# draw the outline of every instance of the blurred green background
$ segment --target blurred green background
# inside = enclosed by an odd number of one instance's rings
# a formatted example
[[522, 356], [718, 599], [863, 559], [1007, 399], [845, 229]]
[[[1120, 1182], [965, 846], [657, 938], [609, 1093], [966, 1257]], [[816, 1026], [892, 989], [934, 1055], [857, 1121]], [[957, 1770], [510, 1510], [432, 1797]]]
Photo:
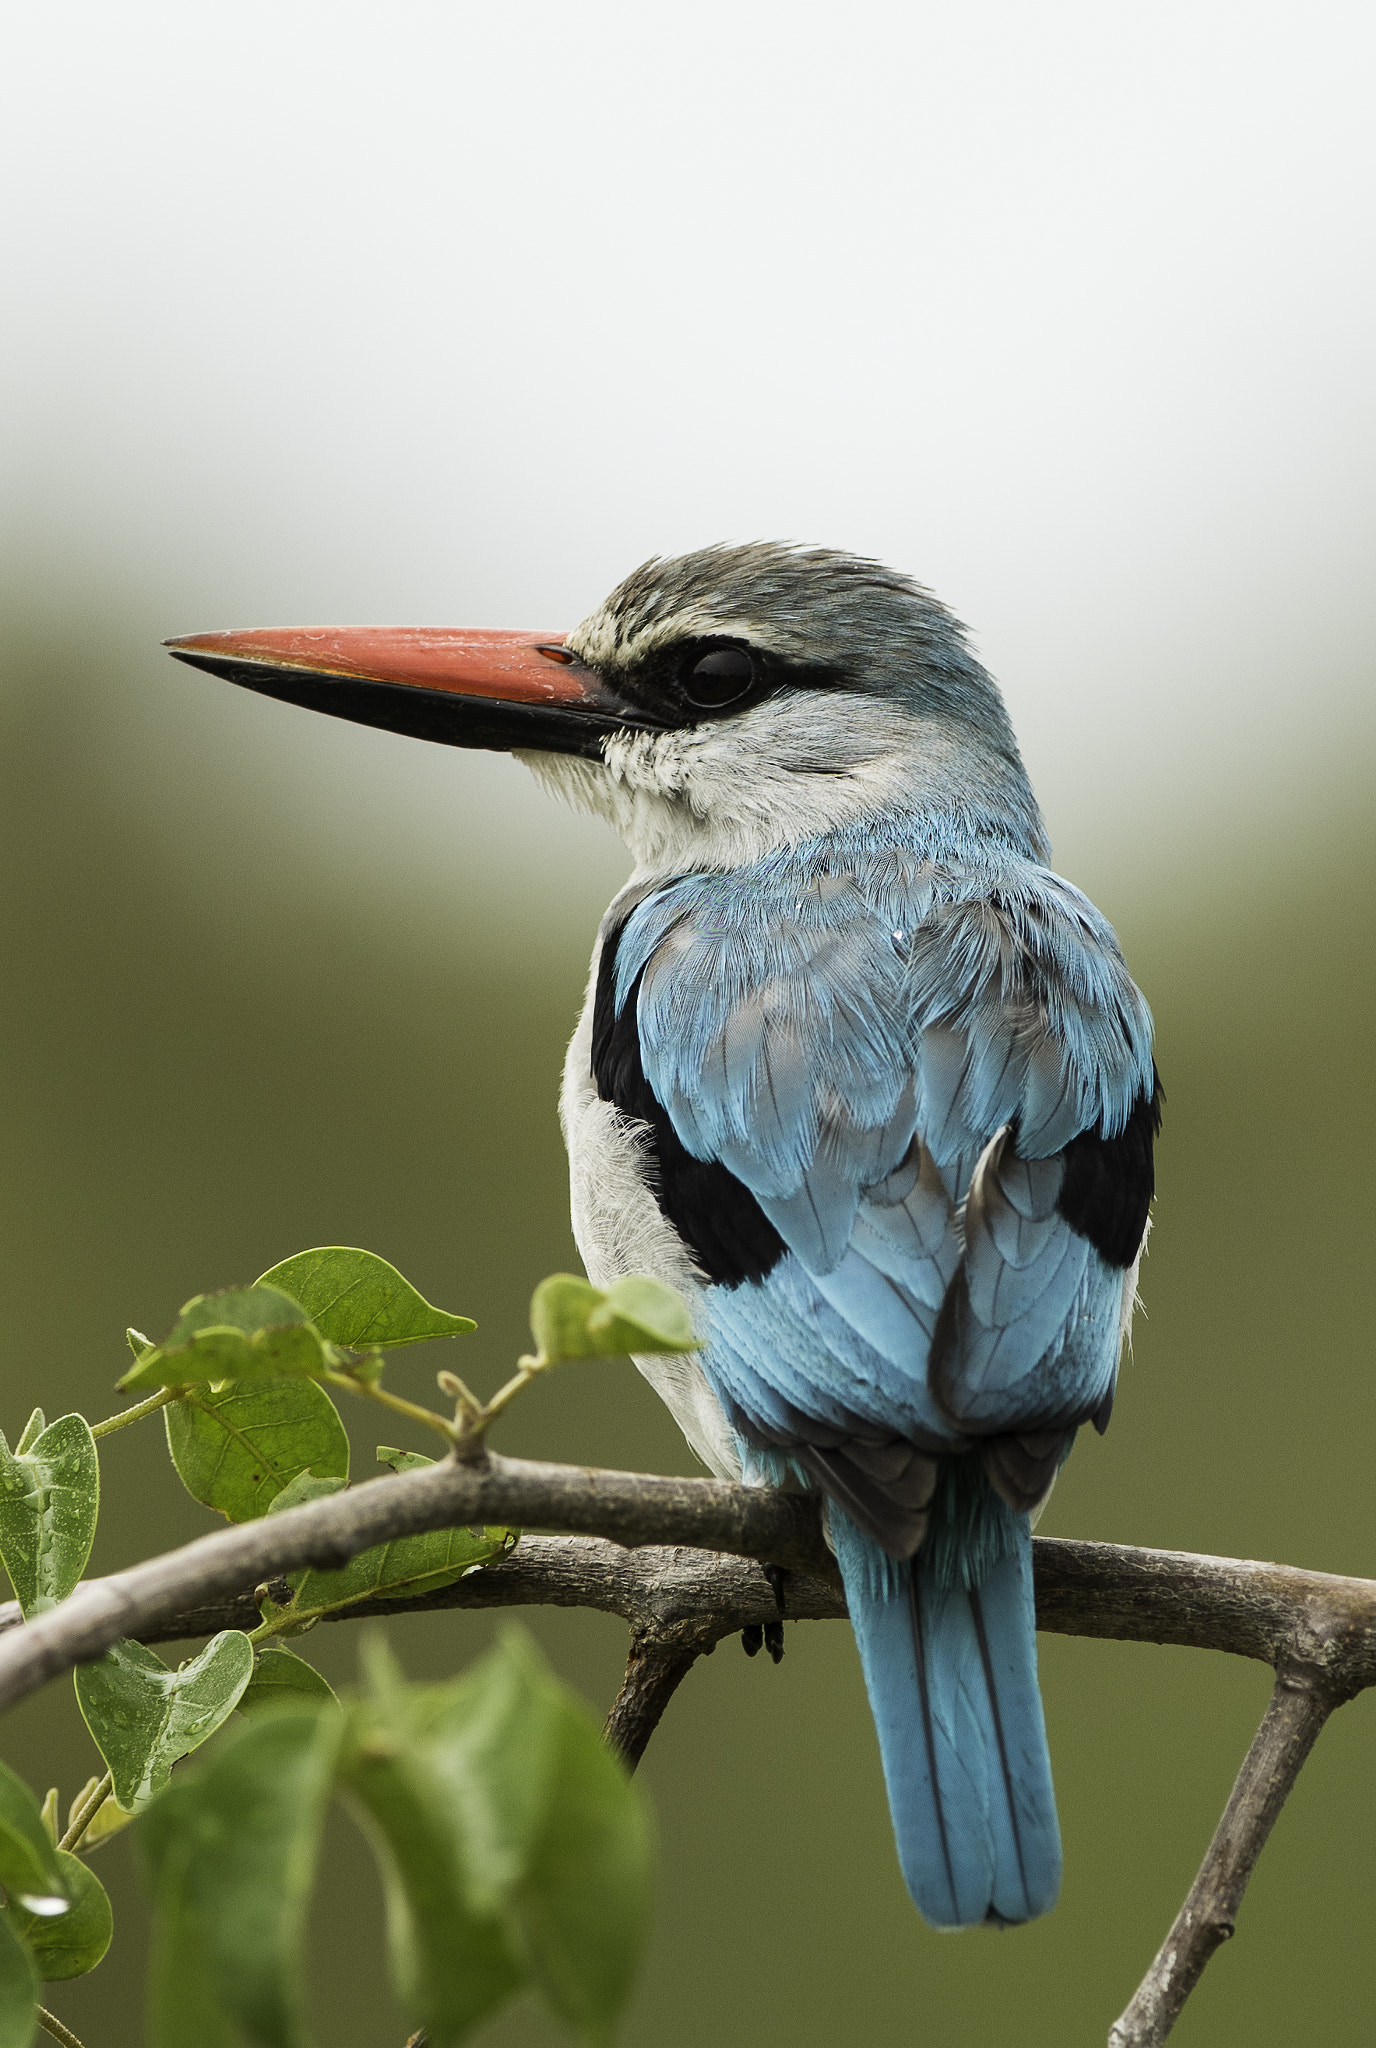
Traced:
[[[520, 768], [319, 720], [180, 669], [157, 650], [164, 635], [240, 625], [376, 621], [567, 630], [646, 555], [763, 536], [839, 545], [915, 572], [968, 621], [1006, 696], [1064, 868], [1114, 919], [1157, 1014], [1168, 1103], [1144, 1314], [1108, 1438], [1081, 1445], [1047, 1511], [1046, 1530], [1373, 1573], [1371, 1260], [1373, 322], [1370, 11], [1345, 0], [1165, 0], [1151, 10], [1019, 0], [699, 0], [691, 10], [598, 0], [289, 1], [69, 0], [0, 19], [0, 483], [3, 1233], [10, 1326], [0, 1421], [12, 1439], [33, 1404], [110, 1412], [127, 1323], [160, 1335], [184, 1299], [322, 1241], [368, 1245], [482, 1328], [460, 1350], [464, 1374], [492, 1388], [521, 1348], [533, 1282], [572, 1263], [555, 1090], [598, 915], [627, 865], [608, 833], [547, 803]], [[627, 2048], [913, 2039], [945, 2048], [1102, 2042], [1182, 1898], [1266, 1697], [1266, 1672], [1202, 1653], [1044, 1639], [1045, 1690], [1066, 1842], [1065, 1894], [1048, 1921], [1005, 1936], [936, 1937], [917, 1921], [896, 1874], [872, 1733], [847, 1630], [792, 1627], [780, 1669], [726, 1647], [691, 1675], [644, 1764], [665, 1848], [656, 1937]], [[1328, 1727], [1177, 2037], [1184, 2043], [1370, 2042], [1376, 1701], [1358, 1700]], [[533, 1390], [501, 1430], [510, 1451], [669, 1471], [692, 1469], [669, 1418], [629, 1368], [589, 1368]], [[314, 1931], [317, 2037], [332, 2048], [397, 2048], [368, 1855], [340, 1820]], [[206, 1528], [150, 1426], [110, 1440], [100, 1570]], [[89, 2048], [137, 2038], [143, 1904], [128, 1840], [101, 1852], [122, 1934], [97, 1974], [52, 1996]], [[2, 1747], [39, 1787], [84, 1781], [91, 1758], [66, 1686], [10, 1720]], [[605, 1617], [534, 1616], [554, 1663], [603, 1710], [619, 1679], [624, 1632]], [[391, 1641], [416, 1675], [463, 1666], [491, 1625], [458, 1615], [392, 1624]], [[309, 1645], [340, 1681], [356, 1653], [344, 1626]], [[494, 2028], [494, 2048], [551, 2043], [538, 2015]], [[400, 1361], [399, 1382], [423, 1393], [433, 1363]]]
[[[95, 567], [77, 584], [31, 582], [6, 619], [3, 769], [4, 1252], [11, 1326], [1, 1420], [12, 1441], [32, 1405], [112, 1412], [127, 1322], [160, 1335], [190, 1292], [239, 1281], [308, 1244], [354, 1242], [387, 1254], [434, 1300], [480, 1319], [462, 1366], [480, 1388], [495, 1385], [522, 1344], [531, 1284], [574, 1262], [554, 1098], [592, 934], [620, 857], [588, 827], [586, 862], [502, 880], [482, 863], [481, 822], [455, 810], [453, 874], [379, 880], [384, 807], [330, 820], [294, 786], [290, 751], [337, 744], [344, 730], [179, 670], [155, 649], [156, 615]], [[1204, 818], [1144, 859], [1136, 884], [1082, 865], [1074, 878], [1099, 893], [1155, 1006], [1168, 1102], [1143, 1315], [1108, 1438], [1083, 1442], [1054, 1495], [1043, 1530], [1376, 1574], [1369, 1473], [1376, 1412], [1370, 1351], [1371, 893], [1376, 872], [1365, 756], [1340, 780], [1222, 825]], [[664, 1847], [654, 1949], [626, 2041], [820, 2044], [848, 2038], [1052, 2044], [1103, 2039], [1183, 1895], [1267, 1695], [1265, 1670], [1204, 1653], [1042, 1638], [1045, 1692], [1066, 1842], [1064, 1899], [1048, 1921], [1007, 1935], [936, 1936], [917, 1922], [896, 1873], [869, 1719], [847, 1630], [799, 1624], [778, 1670], [725, 1645], [686, 1682], [644, 1764]], [[1376, 1887], [1376, 1702], [1365, 1698], [1336, 1716], [1275, 1832], [1239, 1922], [1179, 2028], [1182, 2043], [1370, 2039], [1366, 1958]], [[359, 1837], [339, 1818], [315, 1917], [312, 1995], [320, 2039], [343, 2048], [399, 2048], [405, 2031], [384, 1987], [377, 1883]], [[664, 1410], [627, 1366], [559, 1374], [525, 1398], [501, 1431], [508, 1452], [670, 1472], [694, 1469]], [[211, 1520], [181, 1492], [155, 1422], [110, 1441], [96, 1569], [109, 1569], [199, 1533]], [[100, 1854], [120, 1934], [98, 1973], [51, 1996], [89, 2048], [134, 2039], [141, 1992], [143, 1898], [127, 1836]], [[36, 1784], [74, 1791], [93, 1761], [68, 1686], [56, 1685], [9, 1721], [4, 1752]], [[530, 1621], [558, 1669], [603, 1712], [617, 1684], [625, 1635], [606, 1617], [536, 1613]], [[415, 1676], [454, 1671], [487, 1641], [491, 1620], [454, 1614], [390, 1623], [392, 1644]], [[356, 1645], [344, 1627], [319, 1631], [308, 1648], [337, 1683], [349, 1679]], [[556, 2039], [537, 2012], [518, 2010], [483, 2038], [513, 2048]], [[509, 764], [436, 755], [440, 772], [501, 778]], [[358, 1470], [370, 1466], [377, 1429], [351, 1412]], [[422, 1395], [433, 1363], [401, 1360], [397, 1383]], [[353, 733], [364, 763], [412, 743]]]

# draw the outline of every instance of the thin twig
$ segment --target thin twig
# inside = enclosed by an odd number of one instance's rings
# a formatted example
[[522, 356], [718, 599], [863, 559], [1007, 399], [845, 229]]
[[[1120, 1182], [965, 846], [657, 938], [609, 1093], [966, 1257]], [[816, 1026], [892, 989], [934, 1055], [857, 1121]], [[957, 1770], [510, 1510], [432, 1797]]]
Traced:
[[481, 1409], [479, 1418], [483, 1430], [504, 1411], [532, 1380], [549, 1369], [550, 1361], [542, 1356], [524, 1355], [519, 1359], [517, 1372], [503, 1384]]
[[1211, 1957], [1235, 1931], [1237, 1911], [1258, 1858], [1283, 1805], [1327, 1719], [1341, 1698], [1300, 1668], [1282, 1671], [1192, 1888], [1135, 1996], [1109, 2032], [1109, 2048], [1157, 2048], [1166, 2040]]
[[65, 2048], [82, 2048], [81, 2042], [66, 2026], [51, 2013], [41, 2006], [36, 2006], [35, 2015], [38, 2025]]
[[456, 1432], [440, 1415], [420, 1405], [393, 1394], [388, 1390], [346, 1373], [331, 1371], [324, 1372], [319, 1376], [329, 1383], [358, 1397], [370, 1400], [413, 1422], [433, 1430], [442, 1436], [452, 1449]]
[[186, 1392], [185, 1388], [178, 1386], [161, 1390], [147, 1399], [104, 1420], [91, 1425], [91, 1435], [98, 1440], [134, 1423], [179, 1399]]
[[112, 1792], [112, 1774], [108, 1771], [94, 1787], [91, 1793], [71, 1819], [68, 1829], [56, 1846], [59, 1851], [74, 1852], [98, 1812]]

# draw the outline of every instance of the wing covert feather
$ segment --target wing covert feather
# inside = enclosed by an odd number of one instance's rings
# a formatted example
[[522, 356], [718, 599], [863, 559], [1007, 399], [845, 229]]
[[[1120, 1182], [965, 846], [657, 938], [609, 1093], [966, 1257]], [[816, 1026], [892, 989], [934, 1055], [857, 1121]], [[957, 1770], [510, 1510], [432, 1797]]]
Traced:
[[[1112, 1385], [1124, 1278], [1060, 1212], [1065, 1147], [1085, 1131], [1116, 1140], [1152, 1079], [1149, 1015], [1108, 926], [1083, 896], [1046, 870], [1013, 858], [951, 866], [856, 851], [842, 859], [833, 840], [824, 854], [804, 848], [728, 875], [687, 875], [639, 901], [624, 923], [616, 965], [617, 1002], [635, 992], [644, 1076], [690, 1156], [720, 1163], [747, 1188], [787, 1249], [783, 1259], [752, 1285], [718, 1290], [725, 1390], [740, 1409], [787, 1430], [778, 1401], [835, 1429], [857, 1420], [968, 1437], [1058, 1427], [1096, 1412]], [[786, 1341], [788, 1363], [769, 1356]]]

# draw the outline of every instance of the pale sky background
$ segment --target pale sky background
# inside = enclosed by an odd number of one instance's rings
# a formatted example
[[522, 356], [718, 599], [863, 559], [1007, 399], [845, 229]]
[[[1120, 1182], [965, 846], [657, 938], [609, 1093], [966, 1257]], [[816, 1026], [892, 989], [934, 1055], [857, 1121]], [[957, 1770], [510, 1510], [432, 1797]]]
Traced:
[[278, 806], [290, 788], [324, 857], [398, 885], [529, 896], [535, 866], [544, 910], [606, 891], [622, 862], [598, 827], [562, 818], [513, 765], [349, 728], [189, 677], [155, 650], [163, 634], [233, 625], [375, 620], [568, 628], [641, 559], [728, 538], [789, 537], [870, 552], [919, 575], [965, 619], [1006, 691], [1066, 869], [1123, 888], [1209, 849], [1369, 770], [1376, 719], [1372, 681], [1372, 13], [1359, 4], [952, 0], [943, 5], [405, 1], [394, 5], [77, 3], [10, 10], [0, 61], [5, 397], [0, 432], [15, 592], [45, 591], [60, 641], [66, 606], [107, 663], [109, 740], [152, 764], [215, 764]]

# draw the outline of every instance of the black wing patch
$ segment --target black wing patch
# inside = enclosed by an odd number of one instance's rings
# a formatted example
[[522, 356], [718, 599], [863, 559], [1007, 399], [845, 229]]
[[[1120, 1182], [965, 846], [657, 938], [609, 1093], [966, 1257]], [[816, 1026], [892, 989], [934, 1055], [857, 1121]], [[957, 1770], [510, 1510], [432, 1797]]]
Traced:
[[1155, 1187], [1153, 1142], [1160, 1129], [1164, 1094], [1154, 1066], [1152, 1093], [1139, 1095], [1122, 1134], [1109, 1140], [1093, 1132], [1080, 1133], [1063, 1152], [1065, 1172], [1056, 1207], [1072, 1229], [1089, 1240], [1109, 1264], [1127, 1270], [1140, 1251]]
[[719, 1162], [698, 1160], [688, 1153], [644, 1075], [638, 1031], [637, 1010], [641, 976], [637, 978], [618, 1014], [615, 999], [617, 955], [622, 926], [606, 934], [600, 959], [594, 1005], [591, 1070], [600, 1098], [612, 1102], [623, 1115], [647, 1124], [651, 1133], [655, 1163], [654, 1192], [661, 1211], [692, 1251], [711, 1282], [728, 1286], [760, 1281], [785, 1253], [784, 1241], [743, 1183]]

